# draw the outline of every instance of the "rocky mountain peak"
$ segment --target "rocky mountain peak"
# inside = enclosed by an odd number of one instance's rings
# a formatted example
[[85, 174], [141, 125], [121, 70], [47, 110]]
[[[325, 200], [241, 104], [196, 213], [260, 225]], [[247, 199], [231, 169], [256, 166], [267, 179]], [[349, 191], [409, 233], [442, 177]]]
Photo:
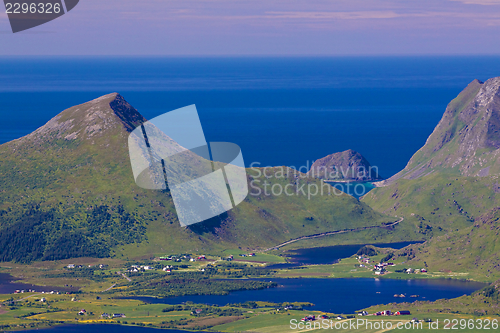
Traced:
[[320, 159], [316, 160], [307, 175], [326, 180], [342, 180], [367, 181], [380, 179], [377, 168], [370, 165], [370, 163], [359, 153], [350, 149], [345, 151], [332, 154]]
[[422, 148], [414, 154], [404, 170], [387, 180], [386, 184], [401, 178], [408, 179], [415, 179], [440, 170], [444, 170], [465, 176], [486, 176], [500, 173], [500, 113], [500, 77], [488, 79], [485, 83], [478, 80], [473, 81], [448, 105], [442, 118]]
[[83, 104], [75, 106], [63, 111], [37, 130], [24, 138], [33, 141], [51, 141], [55, 139], [74, 140], [78, 139], [83, 140], [94, 139], [117, 132], [130, 132], [137, 126], [144, 122], [145, 118], [135, 109], [118, 93], [112, 93], [98, 98]]

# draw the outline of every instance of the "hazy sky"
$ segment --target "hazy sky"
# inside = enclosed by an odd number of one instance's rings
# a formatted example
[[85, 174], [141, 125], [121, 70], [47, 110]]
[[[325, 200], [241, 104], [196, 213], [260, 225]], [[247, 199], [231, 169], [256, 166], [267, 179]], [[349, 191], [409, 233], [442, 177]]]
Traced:
[[216, 55], [335, 55], [354, 54], [359, 55], [382, 54], [500, 54], [500, 0], [322, 0], [144, 0], [140, 1], [122, 0], [80, 0], [79, 5], [62, 17], [46, 24], [21, 33], [12, 34], [3, 5], [0, 15], [0, 55]]

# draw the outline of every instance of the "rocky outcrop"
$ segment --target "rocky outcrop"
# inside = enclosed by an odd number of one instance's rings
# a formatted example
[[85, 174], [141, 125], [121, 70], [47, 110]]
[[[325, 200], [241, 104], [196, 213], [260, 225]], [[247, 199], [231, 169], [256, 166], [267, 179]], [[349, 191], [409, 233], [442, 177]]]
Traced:
[[370, 163], [359, 153], [350, 149], [345, 151], [332, 154], [315, 161], [307, 174], [310, 176], [325, 180], [341, 180], [364, 181], [380, 180], [381, 178], [378, 173], [378, 168], [370, 165]]

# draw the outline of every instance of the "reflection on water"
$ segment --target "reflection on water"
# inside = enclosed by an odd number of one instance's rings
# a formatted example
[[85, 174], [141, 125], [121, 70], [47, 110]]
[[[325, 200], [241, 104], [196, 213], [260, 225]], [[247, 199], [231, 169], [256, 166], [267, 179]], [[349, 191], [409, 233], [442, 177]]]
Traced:
[[[428, 279], [406, 280], [362, 278], [346, 279], [333, 279], [311, 278], [292, 279], [270, 278], [261, 280], [277, 282], [280, 287], [259, 290], [241, 291], [232, 292], [228, 295], [199, 295], [175, 297], [161, 299], [146, 297], [133, 298], [153, 303], [177, 304], [189, 301], [196, 303], [215, 304], [222, 306], [231, 303], [243, 303], [247, 301], [267, 301], [279, 303], [284, 302], [310, 302], [316, 304], [309, 309], [340, 313], [352, 313], [358, 310], [377, 304], [385, 304], [393, 302], [409, 302], [419, 300], [433, 301], [443, 298], [453, 298], [471, 293], [486, 286], [482, 283], [443, 279]], [[395, 298], [393, 294], [406, 294], [406, 298]], [[411, 295], [420, 295], [416, 298], [410, 298]]]

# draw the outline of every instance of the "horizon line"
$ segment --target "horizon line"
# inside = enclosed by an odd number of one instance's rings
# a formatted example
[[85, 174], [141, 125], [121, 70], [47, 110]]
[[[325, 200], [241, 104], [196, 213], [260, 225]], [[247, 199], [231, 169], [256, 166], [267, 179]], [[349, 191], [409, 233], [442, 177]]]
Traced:
[[18, 54], [10, 55], [0, 55], [0, 58], [13, 58], [18, 57], [23, 58], [46, 57], [58, 58], [67, 57], [86, 57], [129, 58], [211, 58], [339, 58], [354, 57], [358, 58], [369, 57], [419, 57], [423, 58], [428, 57], [499, 57], [500, 53], [479, 53], [475, 54], [469, 53], [449, 54], [445, 53], [425, 54], [405, 54], [395, 53], [381, 54], [376, 53], [372, 54], [318, 54], [314, 55], [306, 54], [206, 54], [202, 55], [188, 54], [127, 54], [63, 54], [26, 54], [22, 55]]

